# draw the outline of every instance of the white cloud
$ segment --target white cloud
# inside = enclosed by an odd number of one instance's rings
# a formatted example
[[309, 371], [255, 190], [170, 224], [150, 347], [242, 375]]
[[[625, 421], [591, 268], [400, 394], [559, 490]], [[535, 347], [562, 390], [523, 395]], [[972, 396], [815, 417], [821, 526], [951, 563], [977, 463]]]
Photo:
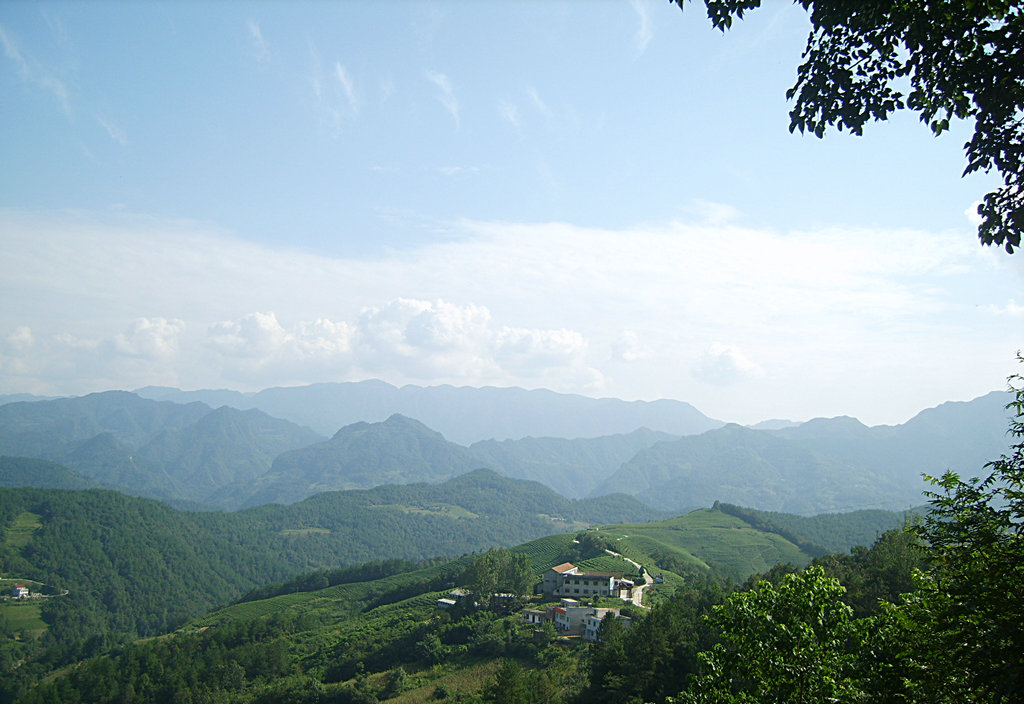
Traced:
[[530, 85], [527, 89], [527, 95], [530, 101], [539, 112], [546, 118], [551, 118], [553, 114], [552, 111], [541, 97], [535, 86]]
[[221, 353], [235, 357], [263, 358], [275, 354], [291, 337], [280, 324], [273, 312], [265, 313], [249, 313], [238, 320], [218, 322], [211, 326], [209, 332], [210, 344]]
[[[934, 403], [1002, 387], [1021, 337], [1016, 261], [976, 245], [971, 232], [939, 233], [863, 229], [777, 232], [725, 223], [660, 223], [613, 230], [554, 223], [461, 222], [448, 224], [445, 240], [361, 260], [257, 245], [193, 222], [168, 223], [126, 214], [49, 216], [0, 210], [0, 299], [19, 303], [0, 307], [0, 393], [43, 389], [66, 393], [180, 380], [186, 386], [262, 386], [377, 377], [393, 382], [517, 385], [638, 398], [681, 397], [714, 416], [747, 422], [770, 416], [797, 418], [843, 412], [879, 422], [900, 421], [929, 404], [908, 400], [895, 407], [894, 390], [912, 385]], [[742, 388], [749, 399], [732, 398]]]
[[475, 166], [448, 166], [444, 167], [439, 167], [438, 172], [447, 176], [453, 176], [470, 173], [476, 173], [480, 171], [479, 167]]
[[339, 136], [344, 125], [356, 119], [359, 115], [360, 101], [353, 78], [346, 67], [339, 61], [334, 61], [333, 67], [324, 70], [317, 45], [311, 39], [307, 41], [311, 67], [308, 81], [312, 94], [314, 108], [321, 126], [327, 129], [333, 137]]
[[117, 124], [101, 115], [97, 114], [95, 118], [98, 123], [107, 133], [110, 138], [122, 146], [126, 146], [128, 141], [126, 132]]
[[358, 113], [358, 104], [354, 89], [353, 82], [347, 70], [340, 62], [336, 62], [335, 67], [336, 76], [343, 89], [345, 97], [353, 113]]
[[425, 78], [439, 89], [438, 99], [447, 112], [451, 115], [455, 122], [457, 127], [460, 125], [460, 105], [454, 94], [454, 90], [449, 79], [445, 74], [434, 71], [425, 71]]
[[249, 34], [250, 40], [255, 51], [257, 60], [264, 63], [269, 57], [269, 47], [263, 36], [259, 23], [255, 20], [250, 18], [247, 22], [247, 27]]
[[35, 343], [35, 338], [30, 327], [26, 326], [18, 326], [5, 338], [6, 346], [9, 351], [22, 353], [31, 349]]
[[649, 353], [645, 349], [636, 333], [632, 331], [626, 330], [619, 335], [612, 344], [612, 359], [624, 362], [634, 362], [642, 359]]
[[692, 375], [703, 382], [717, 386], [728, 386], [742, 381], [752, 376], [758, 376], [764, 373], [760, 366], [753, 362], [736, 347], [716, 342], [710, 345], [705, 352], [698, 366], [692, 370]]
[[129, 356], [148, 358], [159, 361], [171, 358], [177, 354], [179, 337], [185, 327], [184, 322], [176, 319], [168, 320], [161, 318], [141, 318], [132, 322], [127, 331], [114, 337], [114, 346], [118, 353]]
[[22, 79], [34, 84], [40, 89], [50, 94], [57, 102], [65, 114], [70, 115], [71, 111], [69, 92], [64, 82], [55, 76], [47, 69], [21, 51], [14, 40], [7, 32], [4, 26], [0, 23], [0, 43], [4, 48], [4, 54], [16, 64]]
[[989, 304], [984, 307], [985, 310], [996, 316], [1004, 316], [1013, 318], [1020, 317], [1024, 317], [1024, 305], [1017, 304], [1015, 300], [1012, 299], [1004, 304]]
[[521, 120], [518, 107], [512, 102], [508, 98], [499, 100], [498, 107], [499, 113], [508, 123], [518, 129], [521, 125]]
[[646, 50], [653, 36], [653, 34], [646, 4], [646, 0], [630, 0], [631, 5], [638, 18], [638, 27], [634, 35], [634, 50], [636, 58], [641, 56]]
[[506, 367], [513, 369], [525, 369], [537, 366], [550, 367], [571, 365], [586, 354], [587, 343], [579, 332], [565, 329], [553, 330], [524, 329], [520, 328], [503, 328], [496, 336], [496, 354]]
[[978, 211], [979, 206], [982, 205], [982, 201], [978, 200], [973, 202], [969, 207], [964, 210], [964, 214], [968, 222], [975, 227], [979, 226], [983, 221], [981, 216]]

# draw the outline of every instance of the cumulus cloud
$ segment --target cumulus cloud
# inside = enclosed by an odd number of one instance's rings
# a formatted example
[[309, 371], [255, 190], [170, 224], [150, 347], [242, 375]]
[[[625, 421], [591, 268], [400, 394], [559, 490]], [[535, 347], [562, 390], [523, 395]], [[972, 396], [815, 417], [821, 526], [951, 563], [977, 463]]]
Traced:
[[964, 214], [969, 223], [973, 226], [978, 227], [982, 222], [982, 217], [977, 209], [982, 205], [982, 201], [979, 200], [974, 202], [964, 210]]
[[30, 327], [26, 326], [18, 326], [10, 333], [5, 337], [6, 346], [9, 351], [16, 352], [26, 352], [34, 346], [35, 342], [35, 338]]
[[762, 369], [754, 362], [749, 359], [736, 347], [716, 342], [710, 345], [705, 352], [698, 366], [692, 370], [692, 375], [701, 381], [717, 386], [726, 386], [734, 384], [752, 376], [758, 376], [764, 373]]
[[586, 360], [588, 345], [578, 331], [512, 328], [494, 325], [489, 309], [480, 305], [398, 298], [377, 306], [366, 307], [351, 321], [318, 320], [283, 326], [274, 313], [252, 313], [231, 321], [220, 321], [209, 328], [206, 345], [217, 354], [226, 374], [251, 383], [271, 383], [271, 377], [286, 378], [296, 383], [318, 381], [324, 373], [349, 377], [379, 376], [401, 384], [408, 381], [436, 383], [537, 383], [559, 370], [575, 380], [586, 377], [588, 385], [601, 375], [590, 369]]
[[287, 383], [308, 383], [322, 379], [325, 374], [331, 378], [348, 373], [352, 367], [352, 328], [346, 323], [322, 318], [309, 321], [301, 321], [289, 327], [282, 325], [274, 312], [254, 312], [233, 320], [221, 321], [211, 325], [207, 333], [206, 344], [216, 354], [221, 371], [226, 377], [254, 386]]
[[569, 366], [586, 354], [587, 343], [579, 332], [565, 329], [553, 330], [546, 330], [515, 328], [503, 328], [498, 333], [495, 340], [495, 350], [497, 358], [509, 369], [528, 369], [538, 367], [548, 367]]
[[178, 351], [178, 339], [185, 327], [185, 322], [176, 319], [170, 320], [162, 318], [141, 318], [132, 322], [126, 332], [116, 335], [113, 340], [114, 347], [119, 354], [134, 357], [142, 357], [157, 360], [165, 360], [175, 356]]
[[1024, 317], [1024, 305], [1019, 304], [1012, 299], [1004, 304], [987, 304], [984, 308], [994, 315], [1010, 317], [1014, 318], [1019, 317]]
[[[41, 336], [27, 326], [19, 326], [6, 336], [0, 346], [0, 386], [15, 385], [27, 392], [45, 394], [83, 393], [113, 388], [128, 388], [154, 383], [178, 383], [178, 366], [183, 363], [180, 356], [179, 337], [185, 327], [183, 321], [158, 318], [142, 318], [131, 322], [123, 331], [109, 336], [85, 337], [66, 332]], [[194, 367], [194, 359], [189, 359], [186, 364]]]
[[[712, 415], [740, 388], [759, 399], [786, 399], [763, 414], [798, 418], [827, 414], [828, 409], [799, 410], [827, 396], [838, 412], [865, 415], [835, 392], [836, 382], [856, 370], [861, 383], [843, 386], [843, 393], [863, 397], [864, 408], [914, 378], [931, 402], [971, 396], [965, 385], [984, 368], [991, 379], [975, 392], [1003, 387], [1020, 340], [1019, 274], [1016, 260], [978, 246], [970, 233], [840, 229], [779, 232], [701, 219], [609, 229], [557, 223], [455, 222], [434, 243], [357, 259], [255, 244], [195, 223], [167, 223], [126, 215], [45, 217], [0, 210], [0, 234], [7, 256], [0, 258], [0, 300], [18, 300], [18, 306], [0, 306], [0, 344], [4, 358], [0, 393], [38, 389], [67, 393], [185, 379], [188, 387], [225, 385], [250, 389], [280, 384], [376, 377], [395, 383], [543, 386], [566, 391], [608, 393], [630, 398], [683, 398]], [[928, 405], [909, 401], [876, 421], [901, 421]], [[757, 409], [747, 402], [751, 419], [720, 410], [716, 417], [757, 421]]]
[[211, 345], [220, 352], [235, 356], [259, 358], [276, 353], [291, 337], [280, 324], [273, 312], [265, 313], [258, 312], [249, 314], [235, 321], [220, 321], [211, 326], [209, 336]]
[[358, 338], [357, 356], [361, 367], [374, 371], [392, 368], [409, 378], [455, 378], [461, 375], [471, 378], [491, 378], [497, 372], [490, 354], [490, 312], [484, 307], [473, 305], [457, 305], [440, 300], [434, 302], [401, 298], [363, 311], [357, 322]]
[[628, 362], [634, 362], [644, 358], [647, 354], [636, 333], [626, 330], [616, 338], [612, 344], [612, 359], [617, 361]]

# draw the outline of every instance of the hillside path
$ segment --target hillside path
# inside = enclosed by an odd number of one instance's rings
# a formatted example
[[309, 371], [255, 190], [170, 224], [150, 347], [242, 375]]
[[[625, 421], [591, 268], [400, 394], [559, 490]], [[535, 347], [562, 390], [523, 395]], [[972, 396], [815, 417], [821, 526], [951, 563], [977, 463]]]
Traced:
[[609, 549], [604, 550], [609, 554], [620, 558], [628, 562], [634, 566], [643, 579], [643, 584], [635, 585], [631, 592], [630, 597], [634, 605], [643, 608], [650, 608], [642, 605], [643, 590], [653, 583], [654, 581], [650, 574], [637, 562]]

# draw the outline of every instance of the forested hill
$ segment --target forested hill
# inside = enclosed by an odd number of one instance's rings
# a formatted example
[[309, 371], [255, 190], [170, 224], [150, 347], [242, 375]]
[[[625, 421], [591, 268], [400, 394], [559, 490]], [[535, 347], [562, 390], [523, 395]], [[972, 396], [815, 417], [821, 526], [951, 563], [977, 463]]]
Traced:
[[488, 471], [477, 471], [438, 485], [382, 486], [371, 490], [323, 493], [291, 506], [267, 505], [234, 513], [178, 512], [159, 502], [102, 490], [74, 491], [0, 488], [0, 574], [43, 583], [55, 590], [68, 589], [68, 596], [44, 601], [43, 616], [50, 626], [46, 637], [56, 649], [72, 649], [77, 656], [86, 654], [84, 643], [93, 635], [104, 636], [91, 647], [100, 647], [106, 638], [154, 634], [178, 625], [181, 621], [258, 586], [307, 571], [390, 558], [417, 560], [515, 544], [547, 534], [576, 529], [595, 522], [648, 520], [658, 515], [630, 497], [616, 496], [571, 502], [538, 483], [507, 479]]
[[323, 491], [369, 488], [384, 484], [404, 484], [416, 482], [439, 482], [481, 467], [480, 461], [468, 449], [448, 441], [441, 435], [415, 420], [397, 414], [380, 423], [356, 423], [340, 429], [330, 440], [284, 452], [277, 457], [266, 474], [255, 479], [226, 486], [211, 497], [215, 502], [238, 501], [240, 506], [253, 506], [268, 503], [291, 503]]
[[[804, 565], [812, 556], [784, 537], [717, 508], [701, 510], [663, 522], [610, 526], [580, 534], [566, 533], [547, 536], [503, 551], [433, 565], [379, 563], [309, 575], [250, 594], [246, 600], [201, 616], [168, 638], [150, 639], [48, 676], [26, 676], [36, 660], [15, 669], [7, 682], [9, 699], [31, 702], [203, 701], [249, 703], [375, 702], [385, 698], [410, 704], [432, 700], [478, 702], [626, 701], [621, 685], [615, 697], [606, 695], [597, 647], [563, 641], [553, 648], [552, 630], [538, 634], [516, 613], [473, 612], [463, 606], [442, 615], [436, 608], [436, 600], [454, 586], [473, 586], [473, 567], [494, 554], [497, 566], [502, 555], [521, 557], [534, 577], [568, 559], [586, 569], [634, 573], [636, 566], [605, 551], [609, 546], [643, 565], [660, 580], [645, 591], [644, 603], [655, 607], [646, 620], [642, 609], [632, 609], [636, 634], [629, 648], [608, 653], [634, 688], [662, 681], [673, 695], [686, 677], [678, 671], [680, 658], [693, 663], [695, 653], [686, 649], [702, 629], [703, 616], [723, 593], [716, 574], [740, 579], [783, 561]], [[554, 679], [584, 678], [567, 689], [572, 692], [589, 681], [595, 692], [569, 701], [557, 696], [543, 679], [509, 685], [542, 687], [526, 697], [479, 696], [485, 682], [494, 678], [499, 658], [518, 661]], [[878, 532], [899, 523], [899, 515], [836, 516], [835, 524], [871, 523]], [[489, 478], [482, 474], [472, 477], [479, 491], [487, 490]], [[626, 606], [614, 599], [601, 599], [602, 606]], [[606, 642], [611, 632], [601, 629]]]
[[324, 439], [313, 431], [255, 410], [242, 411], [224, 406], [215, 410], [199, 402], [183, 404], [153, 401], [127, 392], [111, 391], [81, 397], [0, 405], [0, 455], [34, 457], [59, 463], [105, 486], [174, 503], [203, 503], [214, 491], [234, 482], [245, 483], [265, 473], [279, 454]]
[[1005, 431], [1009, 393], [994, 392], [968, 402], [948, 403], [922, 412], [903, 425], [867, 427], [851, 417], [812, 420], [798, 426], [771, 431], [752, 429], [733, 424], [707, 432], [658, 443], [637, 452], [592, 493], [625, 492], [656, 507], [679, 511], [689, 507], [707, 505], [717, 500], [765, 510], [809, 514], [869, 508], [899, 508], [923, 504], [924, 474], [938, 476], [950, 469], [966, 476], [976, 475], [988, 462], [1006, 453], [1010, 446]]

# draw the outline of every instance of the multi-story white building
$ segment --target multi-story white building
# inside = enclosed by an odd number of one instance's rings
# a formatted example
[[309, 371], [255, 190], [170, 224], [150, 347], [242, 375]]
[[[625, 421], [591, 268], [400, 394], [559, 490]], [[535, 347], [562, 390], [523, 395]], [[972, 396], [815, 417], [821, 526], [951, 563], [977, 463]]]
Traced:
[[541, 586], [541, 591], [546, 594], [577, 599], [584, 599], [594, 596], [611, 596], [628, 598], [634, 584], [623, 578], [623, 573], [586, 571], [580, 571], [578, 567], [568, 562], [554, 567], [545, 572]]

